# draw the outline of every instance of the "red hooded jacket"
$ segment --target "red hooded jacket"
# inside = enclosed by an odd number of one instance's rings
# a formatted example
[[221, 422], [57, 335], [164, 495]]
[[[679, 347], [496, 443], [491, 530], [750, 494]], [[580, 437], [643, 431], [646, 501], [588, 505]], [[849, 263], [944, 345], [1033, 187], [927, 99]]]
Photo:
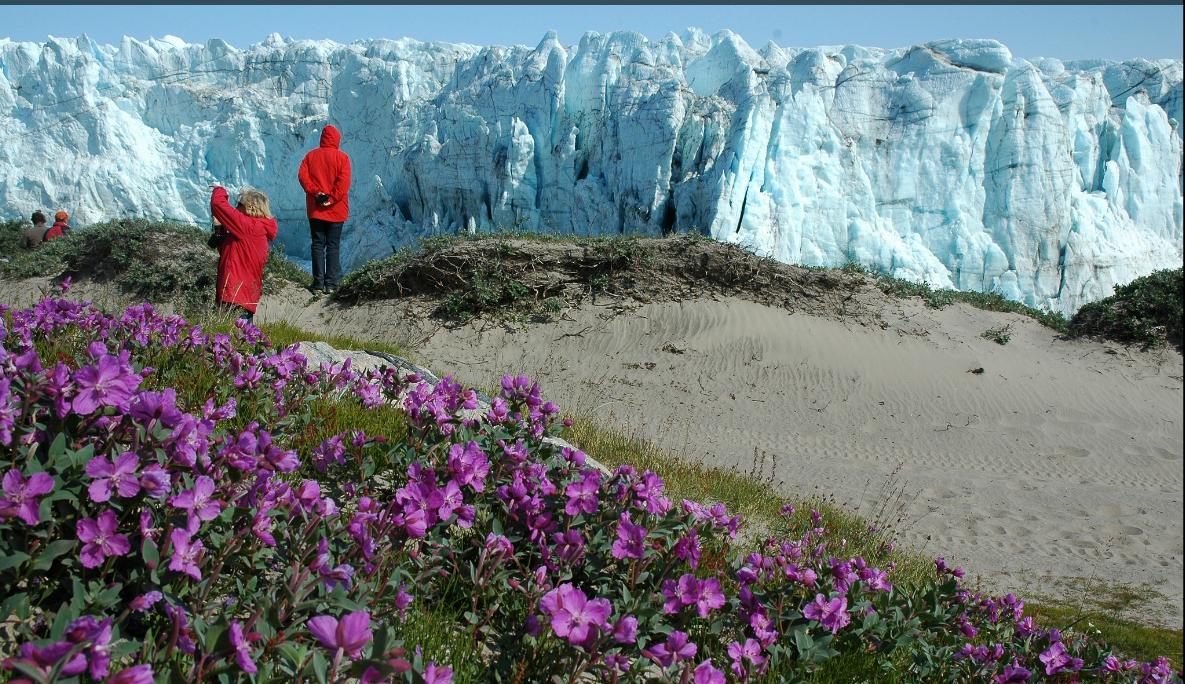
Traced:
[[51, 228], [47, 230], [42, 239], [44, 243], [64, 236], [66, 230], [70, 230], [66, 222], [62, 221], [56, 221]]
[[[347, 220], [349, 211], [348, 193], [351, 180], [351, 169], [349, 156], [339, 149], [341, 135], [337, 128], [328, 124], [321, 133], [320, 146], [306, 154], [300, 166], [298, 175], [299, 181], [306, 195], [306, 207], [308, 218], [331, 222], [343, 222]], [[329, 195], [331, 204], [326, 207], [318, 204], [315, 196], [320, 193]]]
[[228, 233], [218, 248], [220, 256], [218, 265], [217, 288], [217, 302], [239, 305], [250, 312], [255, 313], [262, 294], [263, 271], [269, 248], [268, 242], [277, 238], [278, 225], [275, 219], [249, 216], [229, 204], [227, 191], [221, 187], [214, 187], [211, 199], [212, 214]]

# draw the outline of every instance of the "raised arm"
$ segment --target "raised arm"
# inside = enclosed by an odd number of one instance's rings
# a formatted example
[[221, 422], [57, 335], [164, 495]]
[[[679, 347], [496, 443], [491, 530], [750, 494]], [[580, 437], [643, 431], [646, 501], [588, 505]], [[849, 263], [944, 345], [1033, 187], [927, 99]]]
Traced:
[[242, 223], [242, 214], [229, 204], [229, 196], [224, 187], [216, 186], [213, 190], [211, 197], [211, 210], [214, 217], [227, 231], [238, 237], [242, 238], [247, 236]]

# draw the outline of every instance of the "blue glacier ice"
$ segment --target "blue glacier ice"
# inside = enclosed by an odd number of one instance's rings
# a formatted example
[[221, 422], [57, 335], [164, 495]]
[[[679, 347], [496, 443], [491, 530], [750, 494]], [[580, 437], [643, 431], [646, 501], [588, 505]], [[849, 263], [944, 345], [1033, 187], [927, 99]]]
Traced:
[[0, 216], [64, 207], [81, 223], [126, 215], [207, 222], [207, 185], [256, 186], [271, 194], [288, 254], [307, 259], [309, 243], [295, 170], [327, 121], [337, 124], [354, 163], [352, 214], [343, 242], [344, 265], [351, 268], [429, 234], [514, 229], [580, 235], [699, 231], [786, 262], [831, 266], [854, 260], [905, 278], [946, 287], [993, 291], [1034, 306], [1068, 312], [1111, 293], [1114, 285], [1182, 261], [1182, 61], [1024, 61], [994, 40], [946, 40], [901, 49], [752, 47], [727, 30], [711, 36], [693, 29], [654, 42], [637, 33], [588, 34], [566, 46], [551, 32], [534, 48], [375, 40], [346, 44], [272, 37], [241, 50], [218, 39], [194, 45], [173, 37], [99, 45], [85, 36], [37, 43], [0, 40]]

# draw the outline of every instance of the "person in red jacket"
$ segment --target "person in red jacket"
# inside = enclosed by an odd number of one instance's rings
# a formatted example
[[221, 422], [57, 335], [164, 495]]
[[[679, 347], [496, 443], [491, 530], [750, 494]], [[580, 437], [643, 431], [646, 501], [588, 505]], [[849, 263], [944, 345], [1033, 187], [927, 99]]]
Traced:
[[211, 212], [223, 235], [218, 247], [219, 255], [216, 300], [220, 305], [233, 305], [244, 310], [240, 318], [252, 321], [262, 294], [263, 271], [269, 249], [269, 242], [277, 237], [278, 223], [271, 215], [269, 201], [266, 195], [258, 190], [247, 189], [240, 193], [237, 208], [230, 205], [227, 192], [222, 186], [214, 186], [211, 198]]
[[67, 212], [63, 211], [58, 211], [55, 215], [55, 223], [45, 233], [42, 239], [43, 243], [65, 236], [71, 229], [68, 223], [69, 216]]
[[343, 224], [348, 219], [349, 209], [348, 195], [351, 179], [351, 168], [349, 156], [339, 149], [342, 134], [332, 125], [326, 125], [321, 134], [319, 147], [307, 153], [299, 167], [298, 180], [306, 195], [306, 209], [310, 225], [313, 285], [311, 289], [315, 294], [321, 291], [332, 293], [337, 287], [340, 277], [340, 242]]

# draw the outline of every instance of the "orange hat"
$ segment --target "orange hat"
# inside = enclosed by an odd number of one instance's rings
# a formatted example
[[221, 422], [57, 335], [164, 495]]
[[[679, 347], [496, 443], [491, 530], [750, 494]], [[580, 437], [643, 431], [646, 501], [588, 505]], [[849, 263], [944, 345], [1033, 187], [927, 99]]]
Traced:
[[55, 213], [55, 221], [67, 221], [69, 218], [68, 212], [61, 210]]

